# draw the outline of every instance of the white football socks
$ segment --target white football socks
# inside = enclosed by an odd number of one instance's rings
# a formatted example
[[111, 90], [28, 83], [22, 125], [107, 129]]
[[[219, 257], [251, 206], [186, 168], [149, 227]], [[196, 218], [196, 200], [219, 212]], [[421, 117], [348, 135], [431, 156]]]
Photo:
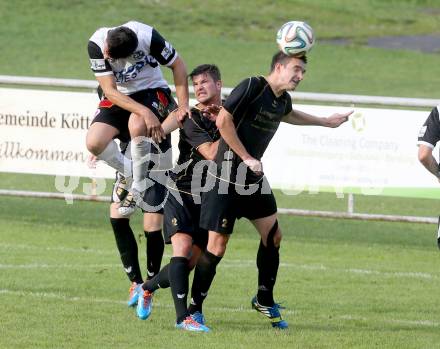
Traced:
[[102, 160], [108, 164], [108, 165], [124, 175], [124, 177], [129, 178], [132, 176], [132, 164], [131, 160], [123, 155], [120, 151], [116, 143], [113, 139], [107, 146], [104, 151], [97, 156], [98, 160]]
[[142, 137], [136, 137], [140, 139], [136, 139], [132, 140], [131, 145], [131, 155], [133, 163], [133, 183], [132, 188], [140, 192], [145, 191], [146, 187], [146, 175], [148, 171], [148, 167], [150, 162], [150, 158], [151, 144], [146, 138]]

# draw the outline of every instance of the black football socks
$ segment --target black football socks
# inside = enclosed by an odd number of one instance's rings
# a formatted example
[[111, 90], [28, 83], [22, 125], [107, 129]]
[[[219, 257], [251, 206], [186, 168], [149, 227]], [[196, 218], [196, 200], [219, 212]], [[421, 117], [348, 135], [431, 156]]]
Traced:
[[138, 258], [138, 249], [136, 241], [132, 230], [130, 226], [128, 218], [110, 218], [110, 220], [113, 230], [117, 246], [124, 269], [127, 275], [131, 282], [143, 283], [143, 281], [140, 269]]
[[206, 250], [201, 253], [195, 268], [193, 283], [192, 287], [191, 294], [192, 299], [188, 309], [191, 315], [197, 311], [202, 312], [202, 305], [204, 300], [207, 296], [211, 285], [213, 280], [216, 273], [216, 267], [220, 262], [222, 258], [213, 254]]
[[176, 313], [176, 323], [181, 323], [189, 314], [187, 308], [187, 296], [189, 285], [189, 274], [188, 259], [184, 257], [172, 257], [170, 261], [169, 268], [169, 278], [172, 296], [174, 301]]
[[161, 229], [156, 231], [148, 232], [144, 232], [146, 239], [146, 250], [147, 272], [147, 280], [151, 279], [159, 272], [164, 251], [164, 241]]

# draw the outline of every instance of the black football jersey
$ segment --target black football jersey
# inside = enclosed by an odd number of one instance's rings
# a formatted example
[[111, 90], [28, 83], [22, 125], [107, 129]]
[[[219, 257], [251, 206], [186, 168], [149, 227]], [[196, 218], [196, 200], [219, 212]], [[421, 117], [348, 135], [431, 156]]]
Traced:
[[199, 191], [200, 187], [192, 187], [192, 181], [194, 184], [198, 183], [203, 186], [205, 182], [209, 162], [198, 152], [197, 148], [204, 143], [214, 142], [220, 138], [219, 133], [215, 123], [202, 115], [198, 108], [191, 108], [191, 118], [186, 118], [183, 123], [183, 127], [179, 131], [179, 156], [176, 167], [171, 171], [170, 175], [178, 189], [186, 191]]
[[[292, 111], [292, 103], [290, 95], [285, 91], [279, 98], [274, 94], [269, 84], [264, 77], [251, 77], [243, 81], [234, 89], [226, 100], [223, 106], [232, 116], [238, 137], [250, 155], [256, 159], [261, 160], [264, 153], [278, 128], [283, 117]], [[228, 158], [227, 152], [231, 150], [224, 140], [221, 138], [216, 160], [220, 175], [222, 165], [225, 166], [225, 162]], [[236, 154], [232, 152], [232, 163], [227, 165], [231, 167], [229, 182], [243, 181], [236, 178], [238, 168], [242, 161]], [[261, 179], [252, 172], [247, 170], [246, 179], [246, 184], [255, 183]]]

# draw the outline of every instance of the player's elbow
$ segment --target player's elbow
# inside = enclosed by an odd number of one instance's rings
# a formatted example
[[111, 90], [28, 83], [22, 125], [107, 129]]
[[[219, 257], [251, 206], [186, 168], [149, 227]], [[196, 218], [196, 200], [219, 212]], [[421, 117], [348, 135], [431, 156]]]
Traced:
[[211, 147], [211, 148], [208, 153], [207, 152], [205, 159], [206, 157], [206, 161], [207, 160], [213, 161], [214, 160], [216, 156], [217, 151], [216, 147], [214, 150], [213, 148], [215, 147]]
[[423, 164], [423, 165], [427, 165], [431, 161], [432, 155], [432, 149], [422, 145], [423, 146], [419, 146], [418, 157], [419, 162]]
[[104, 95], [106, 99], [107, 99], [113, 103], [115, 103], [116, 99], [116, 95], [118, 94], [118, 89], [113, 86], [102, 86], [103, 95]]

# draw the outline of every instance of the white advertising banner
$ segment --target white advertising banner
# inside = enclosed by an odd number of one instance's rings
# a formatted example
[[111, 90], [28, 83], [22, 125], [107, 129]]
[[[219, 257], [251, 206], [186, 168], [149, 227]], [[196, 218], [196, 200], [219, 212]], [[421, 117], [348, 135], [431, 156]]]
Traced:
[[[281, 124], [263, 159], [264, 170], [273, 186], [291, 194], [307, 191], [311, 192], [328, 191], [362, 193], [368, 195], [387, 195], [433, 197], [440, 198], [439, 183], [418, 161], [417, 152], [417, 138], [420, 128], [429, 115], [429, 111], [414, 111], [368, 108], [354, 108], [306, 105], [293, 105], [296, 109], [315, 115], [329, 116], [333, 113], [351, 110], [355, 111], [348, 122], [335, 129], [312, 126], [296, 126]], [[438, 155], [438, 148], [433, 152]]]
[[[351, 191], [369, 194], [395, 195], [404, 192], [409, 196], [419, 196], [420, 190], [425, 193], [438, 186], [438, 182], [417, 162], [417, 133], [430, 112], [364, 108], [355, 108], [355, 113], [347, 123], [336, 129], [306, 126], [293, 126], [282, 123], [263, 159], [264, 170], [272, 186], [293, 194], [304, 191], [330, 191], [343, 192]], [[67, 176], [114, 178], [114, 170], [101, 163], [94, 171], [87, 166], [88, 151], [85, 146], [85, 136], [98, 104], [98, 96], [94, 93], [69, 92], [0, 88], [0, 172], [30, 173]], [[337, 111], [346, 111], [350, 108], [306, 105], [294, 105], [297, 109], [317, 115], [327, 116]], [[174, 159], [178, 150], [174, 146]], [[176, 146], [176, 136], [172, 143]]]
[[5, 172], [27, 173], [85, 177], [113, 177], [115, 172], [106, 166], [99, 166], [93, 171], [87, 167], [88, 152], [85, 145], [85, 135], [92, 120], [99, 101], [97, 94], [88, 93], [50, 91], [19, 89], [2, 89], [0, 91], [0, 171]]

